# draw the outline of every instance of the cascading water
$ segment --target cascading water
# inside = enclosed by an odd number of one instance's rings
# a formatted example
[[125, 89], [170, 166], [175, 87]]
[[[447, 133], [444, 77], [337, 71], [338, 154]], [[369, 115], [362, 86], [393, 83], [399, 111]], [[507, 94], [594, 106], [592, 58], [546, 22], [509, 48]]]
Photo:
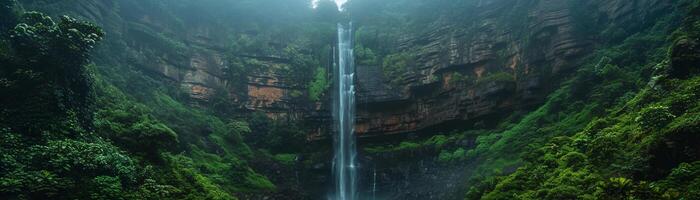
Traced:
[[357, 167], [355, 137], [354, 133], [355, 99], [354, 74], [355, 74], [352, 41], [352, 25], [350, 22], [348, 25], [338, 24], [338, 50], [337, 65], [334, 70], [335, 78], [335, 93], [333, 112], [335, 127], [333, 172], [335, 177], [334, 200], [356, 200], [358, 195], [357, 190], [357, 177], [356, 173]]
[[372, 190], [372, 200], [376, 200], [377, 184], [376, 176], [377, 176], [376, 168], [377, 167], [373, 168], [373, 173]]

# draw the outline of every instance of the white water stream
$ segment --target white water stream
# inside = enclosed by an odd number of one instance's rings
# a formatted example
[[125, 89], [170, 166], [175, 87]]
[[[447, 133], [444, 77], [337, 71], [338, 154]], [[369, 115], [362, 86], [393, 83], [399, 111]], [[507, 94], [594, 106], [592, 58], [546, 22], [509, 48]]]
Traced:
[[352, 23], [347, 25], [338, 24], [338, 54], [337, 63], [334, 72], [335, 76], [336, 95], [334, 99], [333, 114], [335, 124], [334, 153], [333, 169], [335, 182], [334, 200], [357, 200], [357, 171], [356, 148], [354, 131], [355, 115], [355, 85], [354, 87], [355, 75], [352, 39]]

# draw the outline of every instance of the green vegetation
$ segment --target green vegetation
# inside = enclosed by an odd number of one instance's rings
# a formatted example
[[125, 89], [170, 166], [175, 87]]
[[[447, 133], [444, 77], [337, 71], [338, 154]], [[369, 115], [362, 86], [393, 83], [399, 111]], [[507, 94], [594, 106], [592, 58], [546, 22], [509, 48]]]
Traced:
[[314, 77], [313, 81], [308, 85], [309, 99], [312, 101], [318, 101], [320, 100], [322, 95], [327, 91], [330, 86], [330, 84], [327, 78], [328, 75], [326, 69], [320, 67], [315, 70]]
[[[467, 199], [687, 199], [693, 199], [699, 190], [695, 183], [698, 179], [694, 155], [687, 153], [697, 147], [682, 140], [697, 140], [692, 131], [697, 127], [696, 117], [700, 104], [687, 100], [700, 94], [697, 89], [700, 85], [699, 77], [684, 79], [674, 79], [664, 70], [656, 70], [651, 83], [647, 84], [640, 74], [653, 68], [662, 69], [672, 67], [664, 50], [669, 49], [669, 41], [677, 40], [677, 36], [667, 38], [663, 37], [674, 30], [671, 19], [661, 21], [651, 29], [629, 37], [620, 44], [600, 51], [578, 72], [577, 76], [552, 95], [546, 104], [523, 118], [519, 123], [503, 132], [487, 136], [479, 136], [476, 154], [483, 158], [500, 158], [511, 153], [518, 154], [512, 149], [522, 149], [520, 156], [507, 158], [511, 160], [523, 159], [521, 165], [513, 174], [490, 176], [486, 175], [471, 182], [476, 183], [467, 194]], [[503, 169], [504, 165], [486, 159], [481, 169]], [[673, 35], [684, 35], [698, 29], [684, 26], [675, 31]], [[630, 55], [628, 47], [642, 45], [653, 47]], [[538, 135], [536, 140], [530, 139], [534, 134]], [[689, 12], [698, 11], [697, 6]], [[490, 174], [483, 170], [481, 174]]]
[[306, 133], [305, 133], [302, 125], [297, 123], [278, 120], [273, 120], [267, 117], [264, 113], [258, 112], [251, 114], [247, 119], [252, 133], [244, 135], [244, 141], [255, 148], [266, 150], [273, 154], [284, 153], [294, 153], [305, 148], [306, 140]]
[[377, 146], [373, 146], [365, 147], [365, 151], [369, 153], [399, 152], [402, 151], [412, 151], [424, 149], [430, 149], [439, 150], [449, 143], [452, 143], [464, 137], [455, 135], [448, 137], [444, 135], [436, 135], [424, 140], [412, 141], [404, 141], [396, 145]]
[[[0, 150], [3, 154], [0, 160], [0, 198], [15, 199], [236, 199], [236, 194], [275, 190], [275, 186], [265, 177], [252, 170], [247, 163], [253, 153], [243, 141], [243, 136], [251, 132], [246, 121], [231, 118], [229, 124], [213, 113], [186, 105], [179, 100], [179, 88], [167, 86], [159, 80], [151, 78], [123, 63], [108, 67], [89, 64], [89, 52], [102, 39], [104, 32], [94, 25], [64, 16], [57, 22], [50, 17], [38, 12], [28, 12], [18, 17], [2, 17], [3, 24], [15, 27], [0, 34], [0, 81], [0, 93], [4, 97], [0, 109], [0, 127], [1, 132]], [[3, 6], [10, 1], [1, 1]]]
[[450, 80], [449, 78], [450, 84], [469, 84], [473, 82], [473, 78], [472, 78], [468, 75], [464, 75], [461, 73], [457, 72], [450, 74]]
[[354, 48], [355, 56], [356, 63], [360, 65], [369, 66], [373, 66], [377, 65], [378, 60], [377, 56], [372, 49], [368, 48], [365, 47], [360, 44], [356, 44]]
[[[94, 127], [92, 119], [94, 108], [93, 79], [90, 70], [86, 65], [88, 53], [104, 34], [101, 29], [93, 25], [64, 16], [57, 22], [42, 13], [29, 12], [18, 17], [17, 25], [10, 25], [11, 21], [2, 21], [8, 26], [15, 27], [8, 32], [1, 34], [3, 41], [9, 41], [8, 57], [1, 60], [0, 79], [4, 83], [0, 88], [2, 96], [0, 111], [0, 126], [1, 133], [0, 150], [3, 154], [0, 163], [0, 197], [4, 198], [39, 199], [62, 197], [84, 199], [100, 194], [114, 197], [126, 187], [133, 188], [138, 186], [140, 169], [134, 160], [121, 150], [95, 135], [92, 131]], [[3, 8], [9, 1], [2, 1]], [[2, 20], [15, 18], [9, 17]]]
[[507, 82], [514, 82], [515, 80], [514, 76], [511, 74], [504, 72], [494, 72], [496, 73], [491, 73], [482, 77], [478, 79], [477, 78], [476, 84], [479, 85], [487, 83]]
[[[646, 24], [627, 27], [624, 31], [615, 25], [584, 22], [574, 26], [584, 32], [587, 26], [608, 30], [599, 35], [603, 44], [588, 58], [583, 59], [571, 77], [562, 77], [563, 83], [548, 97], [544, 104], [531, 111], [513, 113], [493, 127], [484, 130], [458, 131], [435, 137], [456, 138], [435, 149], [429, 139], [402, 141], [395, 144], [364, 147], [365, 153], [381, 156], [386, 153], [394, 153], [396, 157], [418, 154], [421, 158], [430, 157], [446, 166], [473, 162], [472, 180], [468, 180], [469, 189], [465, 194], [465, 199], [696, 199], [698, 194], [697, 145], [689, 141], [697, 141], [699, 104], [695, 100], [700, 93], [697, 46], [700, 15], [697, 2], [684, 1], [674, 6], [679, 12], [660, 14]], [[478, 84], [516, 81], [513, 74], [497, 71], [475, 80], [458, 73], [450, 73], [450, 83], [472, 82]], [[405, 71], [401, 56], [389, 54], [385, 59], [385, 74], [393, 80]], [[475, 138], [475, 148], [468, 148], [455, 142], [471, 138]], [[578, 18], [589, 18], [583, 12], [574, 14]], [[371, 4], [361, 0], [356, 3]]]
[[[527, 10], [540, 4], [517, 0], [512, 7], [478, 1], [352, 0], [347, 5], [348, 12], [339, 12], [332, 1], [324, 0], [312, 11], [308, 0], [175, 1], [135, 0], [107, 1], [30, 1], [0, 0], [0, 199], [275, 199], [316, 187], [328, 166], [330, 140], [309, 141], [326, 121], [315, 115], [328, 109], [327, 101], [336, 23], [351, 16], [355, 26], [355, 57], [358, 67], [380, 67], [383, 75], [396, 87], [413, 80], [427, 80], [431, 86], [410, 88], [420, 92], [433, 89], [441, 75], [456, 86], [440, 92], [462, 94], [455, 102], [482, 101], [470, 89], [495, 83], [522, 86], [516, 77], [539, 76], [546, 82], [541, 91], [552, 91], [542, 105], [528, 105], [515, 112], [499, 111], [498, 116], [487, 115], [466, 125], [449, 122], [458, 129], [451, 132], [406, 134], [405, 139], [373, 144], [360, 143], [364, 150], [360, 155], [410, 169], [417, 160], [424, 166], [462, 171], [473, 176], [458, 185], [467, 199], [697, 199], [700, 194], [700, 101], [700, 1], [683, 0], [672, 3], [671, 12], [649, 11], [644, 23], [619, 24], [608, 20], [626, 20], [627, 16], [592, 16], [590, 11], [596, 3], [571, 2], [568, 22], [574, 30], [571, 41], [590, 41], [591, 55], [578, 61], [578, 51], [562, 51], [570, 68], [554, 69], [551, 59], [530, 57], [550, 46], [539, 46], [541, 41], [560, 33], [547, 24], [536, 32], [529, 23], [538, 13]], [[415, 106], [418, 111], [442, 99], [429, 99], [427, 95], [413, 94], [396, 104], [412, 104], [415, 96], [421, 102]], [[414, 77], [424, 65], [436, 65], [427, 77]], [[395, 180], [393, 169], [380, 173], [380, 181]], [[253, 95], [247, 89], [263, 85], [274, 89]], [[475, 9], [497, 9], [484, 20]], [[496, 40], [514, 40], [489, 45], [493, 35]], [[472, 74], [480, 72], [482, 63], [486, 72], [478, 78]], [[398, 107], [387, 102], [388, 111]]]
[[412, 57], [409, 53], [401, 52], [402, 53], [391, 54], [386, 56], [383, 61], [382, 68], [384, 74], [392, 83], [397, 84], [401, 81], [401, 79], [405, 74], [409, 72], [412, 61]]
[[441, 151], [438, 157], [438, 161], [444, 163], [454, 162], [463, 161], [467, 158], [465, 150], [462, 148], [458, 148], [452, 152], [448, 151]]
[[294, 154], [276, 154], [275, 156], [274, 154], [274, 159], [279, 162], [285, 165], [290, 165], [294, 164], [294, 163], [296, 159], [296, 155]]
[[675, 118], [675, 117], [670, 111], [668, 107], [662, 106], [651, 106], [641, 110], [638, 116], [635, 121], [640, 124], [641, 127], [647, 129], [655, 129], [660, 128], [665, 126]]

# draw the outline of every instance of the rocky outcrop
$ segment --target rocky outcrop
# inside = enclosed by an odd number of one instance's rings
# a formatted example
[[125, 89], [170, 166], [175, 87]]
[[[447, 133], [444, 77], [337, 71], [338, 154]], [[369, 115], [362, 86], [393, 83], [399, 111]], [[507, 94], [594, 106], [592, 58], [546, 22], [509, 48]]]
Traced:
[[696, 74], [700, 73], [699, 65], [700, 63], [700, 41], [688, 38], [684, 38], [675, 42], [675, 43], [671, 49], [671, 61], [670, 74], [675, 77], [687, 77]]
[[474, 11], [453, 16], [444, 16], [431, 23], [429, 30], [419, 34], [406, 33], [397, 47], [400, 51], [412, 53], [414, 59], [413, 68], [394, 84], [382, 76], [381, 66], [358, 66], [358, 118], [356, 128], [358, 133], [365, 137], [390, 135], [427, 129], [450, 129], [452, 124], [463, 127], [486, 125], [513, 110], [522, 109], [539, 104], [564, 76], [576, 69], [579, 60], [591, 53], [596, 44], [594, 39], [603, 30], [585, 30], [591, 27], [613, 27], [631, 31], [643, 25], [632, 19], [651, 19], [670, 6], [668, 2], [657, 0], [633, 1], [589, 1], [585, 3], [559, 0], [523, 1], [487, 0], [476, 3], [467, 11]]
[[[24, 6], [30, 9], [44, 10], [55, 15], [68, 14], [98, 24], [107, 33], [106, 40], [93, 58], [99, 66], [121, 66], [125, 69], [137, 71], [180, 88], [190, 96], [192, 105], [208, 105], [214, 96], [223, 94], [240, 109], [252, 112], [262, 112], [274, 119], [302, 120], [309, 117], [307, 113], [318, 113], [321, 107], [300, 97], [305, 89], [303, 84], [290, 83], [290, 79], [276, 69], [291, 68], [290, 60], [278, 56], [286, 45], [281, 45], [269, 55], [252, 52], [242, 55], [234, 55], [227, 49], [231, 42], [231, 35], [241, 32], [223, 24], [231, 22], [214, 18], [205, 18], [207, 13], [189, 14], [194, 16], [183, 16], [176, 7], [177, 3], [163, 4], [137, 0], [127, 0], [116, 2], [100, 0], [96, 1], [61, 1], [51, 5], [46, 5], [41, 3], [25, 2]], [[234, 85], [225, 75], [229, 57], [236, 57], [247, 59], [256, 59], [257, 66], [245, 66], [255, 69], [246, 74], [243, 86]], [[54, 11], [53, 5], [61, 8]], [[186, 10], [183, 12], [196, 12]]]

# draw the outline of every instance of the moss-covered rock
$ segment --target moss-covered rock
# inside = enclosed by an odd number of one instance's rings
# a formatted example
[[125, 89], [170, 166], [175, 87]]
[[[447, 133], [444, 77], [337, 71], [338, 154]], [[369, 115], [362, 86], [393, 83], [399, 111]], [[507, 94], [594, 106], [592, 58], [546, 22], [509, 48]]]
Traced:
[[675, 77], [688, 77], [700, 73], [700, 41], [696, 38], [681, 38], [676, 41], [672, 47], [670, 53], [671, 59], [671, 63], [670, 74]]

